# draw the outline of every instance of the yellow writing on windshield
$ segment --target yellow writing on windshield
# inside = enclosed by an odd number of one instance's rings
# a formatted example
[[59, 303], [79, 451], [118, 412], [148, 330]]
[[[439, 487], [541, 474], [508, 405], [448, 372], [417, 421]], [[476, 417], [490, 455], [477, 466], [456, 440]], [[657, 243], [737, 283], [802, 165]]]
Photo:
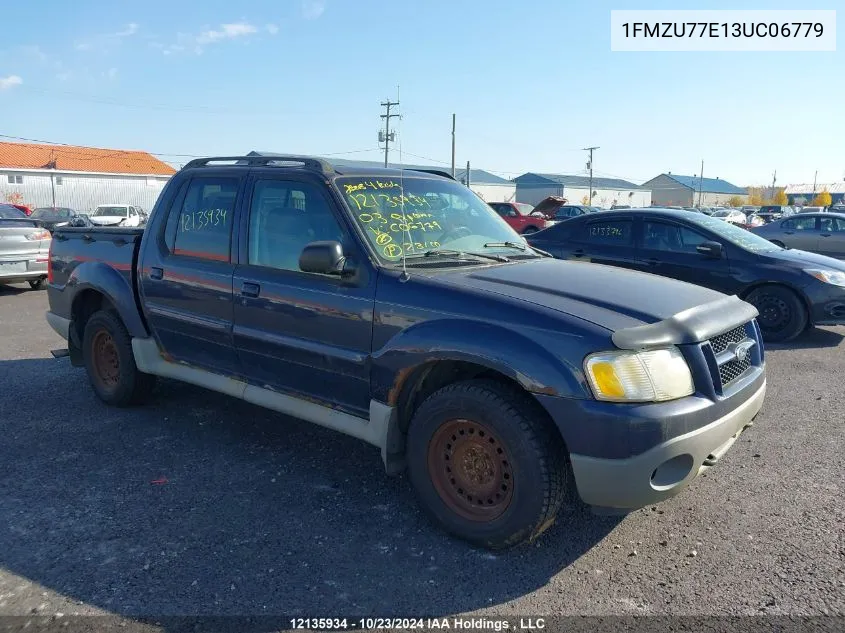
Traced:
[[385, 245], [382, 249], [382, 254], [389, 259], [396, 259], [402, 256], [403, 253], [407, 254], [412, 253], [423, 253], [428, 250], [440, 247], [440, 242], [436, 241], [425, 241], [423, 242], [403, 242], [401, 245], [397, 243], [392, 243]]
[[373, 181], [365, 181], [357, 183], [350, 183], [344, 184], [345, 192], [347, 194], [353, 193], [359, 191], [364, 191], [368, 189], [380, 190], [389, 189], [396, 189], [401, 188], [400, 184], [394, 181], [384, 181], [377, 180]]
[[357, 211], [374, 210], [379, 210], [385, 208], [404, 208], [411, 211], [420, 210], [426, 210], [431, 208], [429, 201], [423, 197], [414, 194], [404, 195], [374, 194], [372, 193], [352, 193], [347, 195], [353, 205], [355, 205]]

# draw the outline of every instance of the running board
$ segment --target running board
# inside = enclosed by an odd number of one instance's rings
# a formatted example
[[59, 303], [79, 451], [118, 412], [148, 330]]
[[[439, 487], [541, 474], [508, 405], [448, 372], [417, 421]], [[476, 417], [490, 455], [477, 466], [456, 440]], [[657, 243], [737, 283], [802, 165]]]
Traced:
[[185, 364], [169, 361], [162, 357], [157, 344], [153, 338], [132, 338], [132, 346], [136, 365], [142, 372], [189, 383], [237, 398], [241, 400], [322, 426], [362, 440], [381, 449], [382, 458], [389, 473], [396, 469], [395, 461], [402, 446], [395, 408], [374, 400], [370, 400], [369, 419], [354, 416], [326, 406], [284, 394], [269, 388], [252, 385], [246, 382]]

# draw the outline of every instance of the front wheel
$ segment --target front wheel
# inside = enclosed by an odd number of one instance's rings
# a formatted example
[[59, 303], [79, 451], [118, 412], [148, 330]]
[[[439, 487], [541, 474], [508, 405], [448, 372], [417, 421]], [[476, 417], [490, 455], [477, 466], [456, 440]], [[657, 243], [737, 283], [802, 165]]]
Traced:
[[791, 290], [785, 287], [772, 285], [758, 288], [748, 294], [745, 300], [756, 307], [759, 313], [758, 321], [764, 340], [770, 342], [784, 342], [792, 340], [806, 329], [809, 319], [807, 311], [801, 299]]
[[36, 280], [31, 280], [28, 282], [32, 290], [40, 291], [46, 289], [47, 283], [45, 278], [40, 278]]
[[130, 336], [119, 317], [111, 311], [100, 311], [92, 315], [86, 324], [83, 337], [83, 359], [90, 382], [97, 396], [105, 403], [116, 406], [125, 406], [139, 403], [148, 397], [154, 386], [156, 376], [140, 372], [135, 363]]
[[407, 440], [407, 454], [409, 477], [425, 509], [442, 528], [466, 541], [492, 549], [505, 548], [536, 537], [552, 524], [562, 504], [568, 482], [568, 469], [563, 445], [535, 403], [514, 387], [491, 381], [476, 380], [446, 386], [428, 397], [414, 413]]

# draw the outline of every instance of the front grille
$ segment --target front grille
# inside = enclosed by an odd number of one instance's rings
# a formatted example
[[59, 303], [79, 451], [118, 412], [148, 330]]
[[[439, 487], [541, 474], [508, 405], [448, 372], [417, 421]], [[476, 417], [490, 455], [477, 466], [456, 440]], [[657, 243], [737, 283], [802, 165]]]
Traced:
[[751, 364], [750, 358], [746, 357], [743, 361], [731, 360], [719, 367], [719, 374], [722, 386], [726, 386], [741, 376], [750, 368]]
[[719, 354], [725, 351], [731, 343], [738, 343], [748, 338], [744, 324], [725, 333], [713, 337], [709, 342], [715, 354]]
[[[719, 384], [713, 385], [719, 390], [729, 385], [746, 373], [752, 367], [752, 357], [748, 355], [740, 360], [735, 358], [729, 351], [733, 344], [748, 340], [754, 340], [748, 333], [747, 324], [735, 328], [711, 338], [708, 342], [712, 350], [713, 359], [718, 370]], [[728, 351], [729, 359], [718, 359], [718, 356]]]

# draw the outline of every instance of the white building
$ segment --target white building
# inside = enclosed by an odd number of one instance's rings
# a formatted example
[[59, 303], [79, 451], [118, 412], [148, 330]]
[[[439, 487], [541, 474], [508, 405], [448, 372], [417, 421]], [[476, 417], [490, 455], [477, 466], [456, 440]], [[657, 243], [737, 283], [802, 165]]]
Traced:
[[123, 203], [151, 210], [166, 182], [176, 170], [146, 152], [80, 147], [0, 142], [0, 201], [26, 205], [32, 208], [52, 206], [71, 208], [83, 213], [92, 211], [97, 205], [107, 203]]
[[518, 202], [535, 205], [547, 197], [552, 196], [565, 197], [570, 204], [581, 204], [605, 208], [617, 205], [625, 205], [633, 207], [647, 207], [651, 205], [651, 191], [633, 183], [620, 179], [596, 177], [592, 178], [592, 200], [590, 196], [590, 178], [586, 176], [539, 173], [528, 172], [514, 179], [516, 186], [516, 197]]
[[789, 203], [795, 205], [812, 205], [812, 200], [821, 192], [826, 191], [831, 194], [833, 204], [845, 202], [845, 182], [835, 182], [833, 183], [799, 184], [791, 184], [786, 186], [785, 190]]

